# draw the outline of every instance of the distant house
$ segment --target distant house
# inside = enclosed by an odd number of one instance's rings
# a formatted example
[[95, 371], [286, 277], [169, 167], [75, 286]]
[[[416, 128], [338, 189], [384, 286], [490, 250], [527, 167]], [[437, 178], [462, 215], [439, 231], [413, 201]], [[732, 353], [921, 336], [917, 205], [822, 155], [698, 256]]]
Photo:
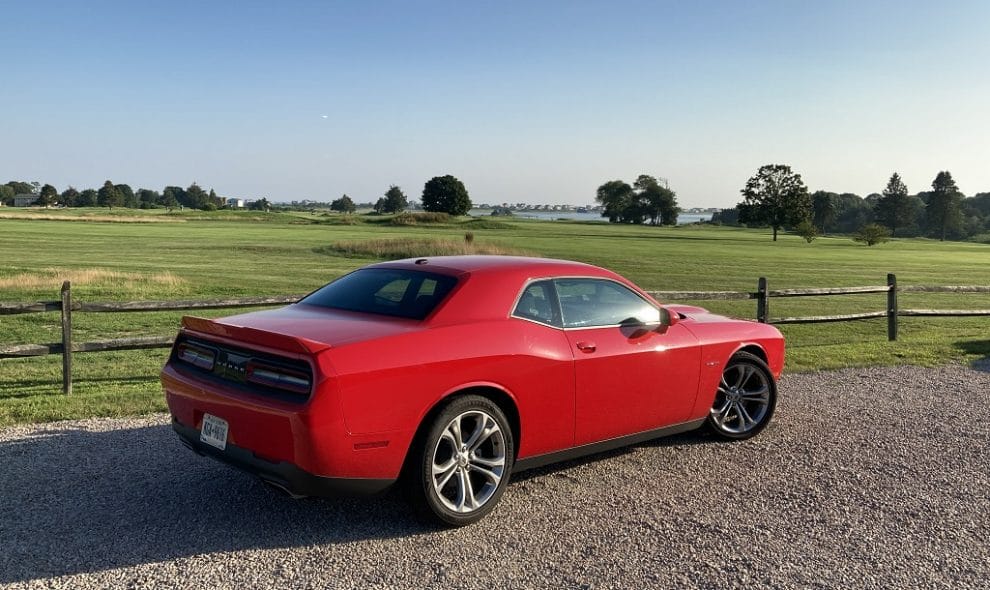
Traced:
[[227, 206], [233, 208], [245, 208], [245, 203], [244, 199], [234, 198], [228, 198], [226, 201]]
[[13, 205], [17, 207], [23, 207], [30, 206], [36, 204], [39, 195], [29, 194], [14, 195]]

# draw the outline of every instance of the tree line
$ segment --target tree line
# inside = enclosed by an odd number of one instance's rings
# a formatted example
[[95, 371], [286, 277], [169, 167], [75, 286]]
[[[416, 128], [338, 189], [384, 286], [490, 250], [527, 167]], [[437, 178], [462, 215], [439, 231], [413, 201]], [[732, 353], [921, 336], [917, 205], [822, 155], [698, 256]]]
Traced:
[[771, 228], [775, 241], [779, 230], [790, 230], [810, 240], [817, 235], [831, 233], [852, 234], [871, 238], [860, 240], [872, 245], [889, 237], [929, 237], [945, 240], [979, 239], [990, 231], [990, 193], [986, 192], [967, 197], [961, 192], [949, 171], [939, 171], [931, 183], [931, 189], [912, 194], [898, 173], [894, 172], [881, 192], [869, 194], [864, 198], [852, 193], [837, 193], [821, 190], [810, 193], [799, 175], [786, 165], [770, 164], [761, 167], [740, 192], [744, 198], [734, 209], [724, 209], [713, 216], [712, 223]]
[[53, 185], [35, 182], [11, 181], [0, 186], [0, 201], [7, 205], [13, 204], [14, 196], [25, 195], [35, 196], [35, 204], [43, 206], [61, 205], [68, 207], [118, 207], [147, 209], [152, 208], [171, 208], [184, 207], [208, 210], [220, 208], [226, 206], [226, 200], [218, 195], [212, 188], [207, 192], [195, 182], [185, 188], [177, 186], [167, 186], [161, 191], [144, 188], [134, 190], [127, 183], [116, 184], [108, 179], [99, 189], [92, 188], [80, 190], [71, 186], [59, 193]]
[[[6, 205], [13, 205], [15, 196], [26, 195], [35, 196], [34, 203], [41, 206], [93, 207], [152, 208], [164, 208], [171, 209], [180, 207], [205, 210], [216, 210], [227, 206], [227, 201], [212, 189], [206, 191], [194, 182], [189, 187], [167, 186], [161, 191], [142, 188], [135, 191], [127, 184], [116, 184], [108, 180], [98, 189], [85, 189], [81, 191], [71, 186], [59, 193], [53, 185], [36, 182], [11, 181], [0, 186], [0, 202]], [[421, 204], [426, 211], [447, 213], [451, 215], [465, 215], [473, 206], [466, 188], [460, 180], [450, 175], [431, 178], [424, 186]], [[398, 213], [408, 208], [408, 199], [399, 186], [391, 185], [384, 195], [373, 206], [375, 211], [381, 213]], [[349, 196], [345, 194], [329, 203], [331, 210], [347, 213], [355, 212], [357, 206]], [[248, 203], [248, 209], [269, 210], [274, 206], [265, 197]]]

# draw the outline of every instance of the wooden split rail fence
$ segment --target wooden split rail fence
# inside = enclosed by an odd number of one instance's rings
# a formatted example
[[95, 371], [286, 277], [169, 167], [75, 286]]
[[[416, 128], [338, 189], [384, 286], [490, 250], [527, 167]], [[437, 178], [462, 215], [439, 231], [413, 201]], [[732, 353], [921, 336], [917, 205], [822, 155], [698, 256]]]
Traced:
[[[990, 286], [898, 286], [895, 275], [887, 274], [887, 285], [771, 290], [765, 277], [759, 278], [756, 292], [718, 291], [646, 291], [660, 301], [747, 300], [756, 299], [756, 320], [763, 323], [782, 324], [834, 322], [886, 318], [888, 340], [897, 341], [899, 317], [941, 317], [990, 316], [990, 310], [902, 309], [898, 307], [897, 293], [990, 293]], [[70, 282], [65, 281], [61, 289], [61, 299], [57, 301], [26, 303], [0, 303], [0, 315], [49, 312], [61, 312], [62, 341], [58, 343], [0, 345], [0, 359], [15, 358], [61, 354], [63, 358], [63, 392], [70, 395], [72, 388], [72, 353], [145, 349], [171, 347], [174, 336], [152, 336], [120, 338], [74, 344], [72, 337], [72, 312], [106, 313], [195, 310], [269, 306], [292, 303], [301, 299], [299, 295], [201, 300], [147, 301], [112, 303], [85, 303], [72, 301]], [[811, 297], [872, 294], [886, 294], [886, 310], [834, 315], [770, 318], [770, 299], [785, 297]]]

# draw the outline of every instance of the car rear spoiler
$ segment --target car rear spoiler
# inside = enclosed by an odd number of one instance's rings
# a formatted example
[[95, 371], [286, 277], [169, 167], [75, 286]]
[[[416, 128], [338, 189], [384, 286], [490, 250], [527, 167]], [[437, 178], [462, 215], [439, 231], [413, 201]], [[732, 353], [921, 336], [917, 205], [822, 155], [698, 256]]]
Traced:
[[279, 350], [307, 355], [312, 355], [332, 347], [328, 344], [312, 340], [248, 327], [236, 326], [219, 322], [214, 320], [192, 316], [183, 316], [182, 321], [182, 331], [215, 336], [238, 342], [262, 346]]

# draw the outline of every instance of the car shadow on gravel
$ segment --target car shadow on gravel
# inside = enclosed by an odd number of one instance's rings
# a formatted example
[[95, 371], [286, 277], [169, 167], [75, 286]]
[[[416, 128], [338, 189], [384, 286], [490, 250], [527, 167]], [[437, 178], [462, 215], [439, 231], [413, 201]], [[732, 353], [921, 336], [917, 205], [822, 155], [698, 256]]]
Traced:
[[549, 475], [562, 474], [571, 469], [589, 464], [635, 453], [638, 449], [649, 448], [657, 448], [711, 444], [726, 444], [721, 441], [701, 431], [696, 430], [689, 432], [659, 438], [638, 444], [598, 453], [571, 460], [555, 463], [512, 475], [512, 482], [515, 483]]
[[154, 563], [203, 554], [254, 549], [285, 548], [409, 536], [435, 530], [417, 519], [397, 492], [389, 492], [373, 498], [360, 498], [291, 500], [248, 475], [209, 459], [197, 456], [180, 444], [170, 427], [165, 425], [103, 432], [74, 429], [44, 431], [0, 444], [0, 584]]

